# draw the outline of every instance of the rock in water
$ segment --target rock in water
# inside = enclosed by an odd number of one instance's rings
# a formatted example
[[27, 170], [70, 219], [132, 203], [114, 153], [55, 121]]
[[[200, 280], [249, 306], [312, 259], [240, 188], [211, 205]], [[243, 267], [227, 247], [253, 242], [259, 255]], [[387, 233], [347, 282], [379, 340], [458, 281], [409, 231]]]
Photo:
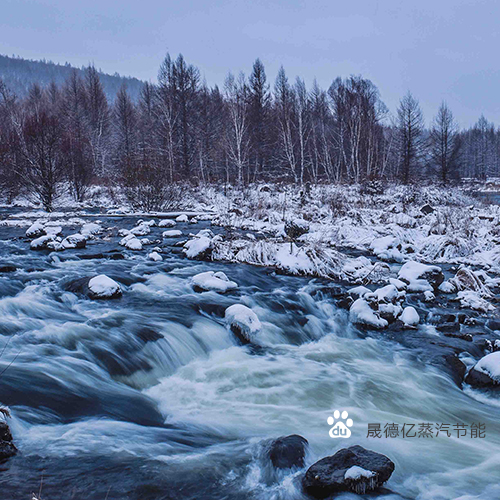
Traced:
[[89, 280], [88, 284], [89, 296], [93, 299], [112, 299], [120, 297], [122, 295], [122, 291], [120, 286], [117, 282], [110, 278], [105, 275], [99, 275]]
[[399, 319], [401, 320], [406, 328], [416, 328], [420, 321], [419, 315], [413, 306], [407, 306], [403, 311]]
[[423, 206], [422, 206], [420, 210], [424, 215], [428, 215], [434, 212], [435, 211], [433, 207], [431, 205], [427, 204]]
[[76, 233], [77, 234], [70, 235], [63, 239], [61, 243], [61, 250], [70, 249], [78, 249], [85, 248], [87, 239], [84, 235]]
[[273, 441], [270, 446], [268, 451], [268, 455], [274, 467], [281, 469], [300, 468], [304, 466], [305, 453], [309, 442], [303, 437], [299, 435], [289, 435], [291, 436], [281, 437]]
[[185, 214], [181, 214], [175, 219], [176, 221], [181, 223], [188, 222], [188, 216]]
[[164, 228], [167, 227], [171, 228], [176, 226], [176, 222], [174, 220], [170, 219], [164, 219], [159, 222], [158, 227]]
[[236, 335], [241, 342], [245, 344], [252, 342], [255, 335], [261, 328], [261, 324], [259, 319], [255, 313], [249, 308], [240, 304], [236, 304], [227, 308], [225, 312], [225, 319], [232, 332]]
[[195, 275], [192, 280], [194, 290], [198, 292], [209, 291], [213, 291], [223, 293], [238, 288], [238, 283], [229, 280], [225, 273], [221, 272], [209, 271]]
[[0, 422], [0, 462], [16, 454], [17, 453], [17, 449], [13, 443], [13, 439], [8, 425], [4, 422]]
[[324, 458], [311, 466], [303, 477], [302, 482], [305, 492], [316, 498], [325, 498], [333, 494], [344, 491], [351, 491], [360, 494], [375, 490], [389, 479], [395, 467], [394, 463], [386, 456], [366, 449], [357, 445], [338, 451], [335, 455]]
[[26, 232], [26, 236], [29, 238], [36, 238], [41, 236], [45, 234], [44, 228], [44, 224], [38, 221], [37, 221], [28, 228]]
[[465, 382], [473, 386], [482, 387], [500, 387], [500, 350], [489, 354], [480, 359], [476, 365], [470, 370], [465, 379]]

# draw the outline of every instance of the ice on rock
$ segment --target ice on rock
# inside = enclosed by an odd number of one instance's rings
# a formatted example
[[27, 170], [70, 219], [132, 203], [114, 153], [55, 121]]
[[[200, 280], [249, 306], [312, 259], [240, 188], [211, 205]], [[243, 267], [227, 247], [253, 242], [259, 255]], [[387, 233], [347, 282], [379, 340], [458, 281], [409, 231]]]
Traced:
[[184, 245], [183, 251], [189, 259], [200, 259], [204, 257], [211, 247], [211, 239], [205, 236], [204, 236], [197, 238], [187, 241]]
[[164, 238], [173, 238], [177, 237], [182, 236], [182, 231], [178, 230], [170, 230], [162, 232], [162, 236]]
[[420, 318], [417, 312], [414, 307], [410, 306], [405, 307], [400, 317], [399, 318], [403, 323], [405, 327], [409, 327], [413, 328], [417, 326], [420, 322]]
[[89, 280], [88, 286], [89, 292], [89, 296], [94, 299], [106, 299], [117, 298], [122, 295], [122, 291], [120, 286], [117, 282], [105, 275], [101, 274]]
[[176, 219], [175, 218], [176, 222], [183, 223], [188, 222], [188, 216], [185, 214], [181, 214]]
[[238, 284], [232, 281], [222, 272], [209, 271], [195, 275], [192, 279], [192, 283], [195, 290], [206, 291], [214, 291], [222, 293], [238, 288]]
[[147, 256], [148, 259], [156, 262], [164, 260], [163, 259], [162, 257], [158, 252], [154, 251], [150, 253]]
[[36, 238], [41, 236], [45, 234], [44, 228], [44, 224], [40, 221], [37, 221], [29, 227], [26, 232], [26, 236], [29, 238]]
[[262, 326], [260, 321], [256, 314], [248, 307], [240, 304], [236, 304], [227, 308], [225, 312], [225, 319], [227, 324], [236, 336], [244, 343], [252, 342], [255, 336], [260, 330]]
[[376, 473], [375, 472], [364, 469], [362, 467], [356, 466], [352, 466], [345, 472], [344, 477], [345, 479], [349, 479], [354, 480], [359, 479], [363, 477], [366, 478], [370, 478], [376, 475]]
[[358, 298], [352, 305], [349, 313], [350, 321], [354, 324], [363, 325], [373, 327], [379, 329], [384, 328], [388, 326], [388, 321], [382, 318], [372, 309], [367, 301], [362, 298]]
[[170, 219], [164, 219], [159, 222], [158, 227], [165, 228], [169, 228], [174, 227], [176, 226], [176, 222], [174, 220]]

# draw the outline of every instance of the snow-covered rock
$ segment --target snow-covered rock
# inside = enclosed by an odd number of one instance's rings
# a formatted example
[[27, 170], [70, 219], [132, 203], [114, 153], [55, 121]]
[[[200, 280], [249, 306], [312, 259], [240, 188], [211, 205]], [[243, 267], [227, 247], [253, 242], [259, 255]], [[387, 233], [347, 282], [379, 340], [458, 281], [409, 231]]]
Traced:
[[62, 233], [62, 226], [51, 223], [48, 223], [44, 228], [45, 233], [48, 235], [56, 236]]
[[410, 306], [405, 307], [399, 319], [403, 322], [404, 326], [412, 328], [417, 327], [420, 321], [420, 317], [414, 307]]
[[54, 235], [50, 234], [46, 235], [44, 235], [37, 238], [31, 241], [30, 248], [33, 250], [39, 250], [46, 249], [48, 245], [48, 243], [54, 240]]
[[380, 315], [372, 309], [367, 301], [362, 298], [358, 298], [352, 305], [349, 313], [350, 321], [354, 324], [362, 325], [381, 329], [388, 326], [388, 321], [380, 317]]
[[170, 219], [163, 219], [159, 221], [158, 227], [165, 228], [169, 228], [174, 227], [176, 226], [176, 222], [174, 220]]
[[462, 291], [457, 293], [457, 300], [460, 300], [461, 307], [473, 309], [484, 313], [496, 310], [495, 309], [494, 306], [480, 296], [478, 292], [471, 291]]
[[225, 312], [225, 319], [226, 323], [242, 343], [249, 343], [253, 341], [256, 335], [260, 330], [262, 326], [258, 316], [249, 308], [241, 304], [236, 304], [227, 308]]
[[198, 219], [196, 217], [192, 217], [189, 221], [190, 224], [194, 224], [198, 223]]
[[120, 297], [122, 295], [122, 291], [120, 286], [117, 282], [105, 275], [101, 274], [89, 280], [88, 285], [89, 294], [90, 298], [97, 299], [111, 299]]
[[189, 220], [187, 215], [185, 214], [180, 214], [175, 220], [180, 223], [185, 223]]
[[44, 224], [40, 221], [37, 221], [31, 225], [26, 231], [26, 236], [29, 238], [37, 238], [45, 234], [44, 228]]
[[431, 302], [435, 300], [435, 296], [433, 292], [429, 291], [425, 291], [424, 294], [424, 298], [425, 302]]
[[182, 236], [182, 231], [178, 230], [167, 230], [162, 233], [162, 237], [165, 238], [174, 238]]
[[192, 279], [192, 283], [195, 291], [214, 291], [222, 293], [238, 288], [238, 284], [236, 282], [232, 281], [222, 272], [207, 271], [196, 275]]
[[471, 385], [480, 387], [489, 386], [500, 386], [500, 350], [489, 354], [480, 359], [470, 371], [465, 379], [465, 382]]
[[422, 292], [435, 290], [441, 285], [444, 280], [444, 276], [440, 267], [439, 266], [429, 265], [413, 261], [409, 261], [402, 266], [398, 274], [398, 278], [408, 284], [408, 292]]
[[98, 234], [102, 232], [102, 227], [100, 224], [91, 222], [93, 223], [86, 223], [82, 225], [80, 232], [83, 235], [88, 237], [97, 235]]
[[404, 262], [404, 257], [401, 251], [402, 246], [399, 238], [392, 236], [384, 236], [386, 237], [377, 238], [370, 243], [370, 248], [375, 255], [380, 259], [389, 262]]
[[211, 248], [211, 244], [212, 240], [205, 236], [197, 237], [191, 240], [187, 241], [184, 245], [183, 251], [188, 258], [193, 259], [202, 259], [206, 257]]
[[349, 289], [349, 294], [353, 297], [357, 298], [361, 298], [365, 295], [371, 293], [370, 289], [364, 286], [361, 285], [356, 287]]
[[122, 240], [118, 243], [122, 246], [130, 250], [137, 251], [138, 251], [142, 250], [143, 246], [141, 242], [136, 236], [131, 233], [121, 239]]
[[158, 252], [154, 251], [152, 252], [150, 252], [147, 256], [148, 259], [156, 262], [164, 260], [163, 259], [162, 257]]
[[456, 292], [457, 291], [455, 285], [448, 280], [445, 281], [439, 285], [438, 290], [443, 293], [451, 294]]
[[70, 235], [63, 239], [61, 243], [61, 249], [65, 250], [68, 249], [76, 249], [85, 248], [87, 239], [83, 234], [75, 233], [77, 234]]
[[136, 236], [144, 236], [148, 235], [151, 231], [150, 225], [147, 223], [145, 223], [144, 222], [130, 230], [130, 233]]

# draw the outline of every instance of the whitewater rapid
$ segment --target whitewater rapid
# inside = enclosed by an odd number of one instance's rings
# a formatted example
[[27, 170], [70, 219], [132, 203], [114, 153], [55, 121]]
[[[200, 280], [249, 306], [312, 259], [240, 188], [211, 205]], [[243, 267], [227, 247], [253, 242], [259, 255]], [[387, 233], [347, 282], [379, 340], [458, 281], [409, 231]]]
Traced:
[[[310, 443], [307, 466], [345, 445], [358, 444], [391, 457], [397, 467], [381, 498], [431, 500], [500, 498], [500, 406], [491, 398], [471, 390], [462, 391], [445, 372], [425, 363], [417, 353], [385, 338], [368, 336], [350, 325], [345, 311], [336, 308], [328, 298], [316, 292], [323, 284], [309, 279], [274, 275], [265, 269], [241, 265], [195, 262], [183, 258], [171, 239], [162, 263], [147, 261], [145, 252], [124, 252], [126, 260], [77, 258], [118, 249], [116, 231], [89, 243], [86, 249], [55, 253], [30, 251], [28, 241], [19, 238], [27, 228], [0, 228], [0, 256], [17, 267], [17, 272], [0, 275], [0, 373], [0, 402], [9, 405], [14, 416], [9, 422], [20, 453], [0, 468], [0, 498], [27, 499], [43, 485], [43, 498], [140, 499], [178, 498], [201, 499], [304, 499], [296, 480], [301, 472], [274, 474], [262, 458], [262, 447], [266, 440], [289, 434], [302, 434]], [[485, 422], [487, 438], [367, 439], [367, 425], [371, 423]], [[224, 324], [223, 310], [236, 302], [251, 307], [264, 325], [257, 338], [260, 347], [241, 346]], [[104, 273], [123, 284], [123, 298], [112, 301], [93, 301], [71, 290], [71, 283], [80, 278]], [[240, 286], [237, 291], [222, 295], [212, 292], [194, 293], [189, 278], [207, 270], [222, 270]], [[327, 419], [335, 409], [346, 410], [354, 423], [348, 443], [330, 439]], [[101, 219], [103, 227], [134, 227], [136, 219]], [[178, 224], [186, 234], [208, 226], [205, 222], [194, 225]], [[337, 498], [355, 498], [350, 493]]]

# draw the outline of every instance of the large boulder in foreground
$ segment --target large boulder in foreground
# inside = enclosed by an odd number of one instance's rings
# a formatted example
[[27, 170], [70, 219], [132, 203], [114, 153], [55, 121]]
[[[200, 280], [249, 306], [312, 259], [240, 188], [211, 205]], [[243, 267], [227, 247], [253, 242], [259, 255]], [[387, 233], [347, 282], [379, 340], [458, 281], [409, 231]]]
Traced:
[[13, 439], [8, 425], [4, 422], [0, 422], [0, 462], [10, 457], [15, 455], [17, 453], [17, 449], [13, 443]]
[[299, 435], [290, 435], [288, 436], [284, 436], [272, 441], [268, 450], [268, 456], [275, 468], [282, 469], [300, 468], [304, 467], [304, 463], [306, 451], [309, 442], [303, 437]]
[[500, 350], [489, 354], [480, 359], [472, 369], [470, 370], [465, 379], [465, 383], [478, 387], [500, 387]]
[[397, 277], [408, 285], [408, 291], [415, 292], [424, 292], [427, 290], [437, 290], [444, 280], [444, 274], [439, 266], [423, 264], [423, 263], [413, 261], [409, 261], [402, 266]]
[[90, 298], [95, 299], [113, 299], [118, 298], [122, 295], [122, 291], [120, 285], [115, 281], [107, 276], [102, 274], [95, 277], [89, 280], [88, 285], [88, 293]]
[[360, 494], [372, 491], [378, 488], [390, 478], [395, 467], [394, 463], [386, 456], [366, 449], [357, 445], [349, 448], [342, 449], [332, 456], [326, 457], [312, 465], [307, 471], [302, 480], [303, 488], [307, 493], [316, 498], [325, 498], [338, 492], [351, 491]]
[[254, 337], [262, 327], [259, 319], [255, 313], [249, 308], [240, 304], [236, 304], [227, 308], [225, 312], [225, 319], [227, 324], [232, 331], [242, 343], [247, 344], [252, 342]]

